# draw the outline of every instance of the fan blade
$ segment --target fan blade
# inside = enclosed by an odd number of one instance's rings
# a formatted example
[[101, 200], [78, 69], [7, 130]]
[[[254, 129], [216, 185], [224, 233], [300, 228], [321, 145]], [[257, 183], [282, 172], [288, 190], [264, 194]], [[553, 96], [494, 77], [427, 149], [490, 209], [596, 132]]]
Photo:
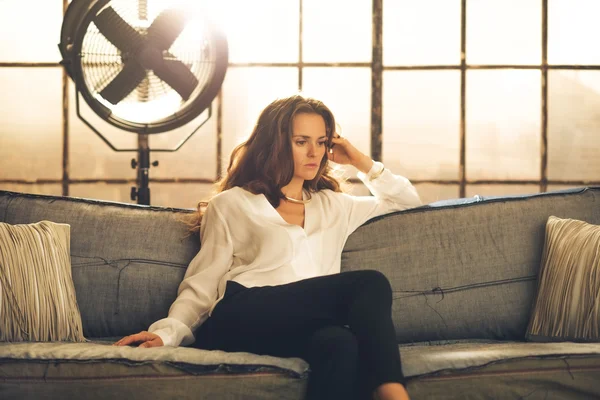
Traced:
[[185, 11], [180, 9], [170, 9], [164, 11], [159, 14], [148, 29], [148, 37], [150, 45], [162, 51], [167, 50], [171, 47], [174, 42], [184, 29], [187, 17]]
[[198, 84], [198, 80], [187, 66], [178, 60], [162, 59], [151, 66], [156, 76], [158, 77], [179, 93], [179, 94], [184, 100], [188, 100], [191, 94]]
[[114, 105], [118, 104], [121, 101], [135, 89], [143, 80], [146, 76], [146, 71], [136, 61], [132, 61], [125, 63], [124, 67], [117, 75], [100, 93], [101, 96], [109, 102]]
[[133, 52], [136, 50], [143, 44], [144, 38], [119, 15], [112, 7], [108, 7], [98, 14], [93, 21], [99, 30], [106, 38], [109, 41], [122, 52]]

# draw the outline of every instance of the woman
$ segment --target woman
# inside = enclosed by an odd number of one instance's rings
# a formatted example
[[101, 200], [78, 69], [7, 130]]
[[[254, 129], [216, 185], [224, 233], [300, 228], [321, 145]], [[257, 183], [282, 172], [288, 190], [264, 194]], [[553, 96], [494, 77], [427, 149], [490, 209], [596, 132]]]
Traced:
[[[284, 357], [301, 357], [310, 364], [311, 373], [308, 385], [308, 398], [352, 399], [360, 392], [381, 399], [407, 399], [391, 313], [392, 294], [389, 282], [384, 275], [372, 269], [340, 273], [341, 253], [348, 236], [363, 223], [376, 216], [421, 205], [417, 191], [406, 178], [395, 175], [356, 149], [349, 141], [335, 133], [335, 121], [331, 112], [322, 102], [297, 95], [275, 101], [263, 110], [249, 139], [234, 149], [226, 176], [221, 180], [218, 194], [207, 203], [199, 203], [196, 230], [200, 230], [201, 249], [189, 266], [167, 318], [154, 322], [148, 331], [122, 338], [116, 345], [140, 343], [140, 347], [193, 345], [199, 348], [249, 352]], [[375, 196], [357, 197], [342, 193], [338, 183], [331, 175], [330, 162], [353, 165], [360, 171], [358, 175]], [[352, 386], [361, 378], [360, 388]]]

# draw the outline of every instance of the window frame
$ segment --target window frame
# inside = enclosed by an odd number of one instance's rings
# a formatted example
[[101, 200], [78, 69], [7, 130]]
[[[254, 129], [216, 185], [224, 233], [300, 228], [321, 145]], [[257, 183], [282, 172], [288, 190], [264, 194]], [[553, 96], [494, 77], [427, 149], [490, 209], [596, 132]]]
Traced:
[[[303, 68], [308, 67], [367, 67], [371, 69], [371, 126], [370, 130], [371, 156], [374, 160], [382, 160], [382, 77], [384, 71], [430, 70], [460, 70], [459, 165], [458, 180], [410, 180], [415, 184], [459, 185], [459, 197], [465, 197], [467, 185], [524, 185], [531, 184], [538, 185], [540, 193], [547, 191], [548, 185], [564, 185], [577, 186], [600, 185], [600, 179], [591, 181], [581, 180], [548, 180], [548, 70], [593, 70], [600, 71], [600, 65], [548, 65], [548, 0], [542, 0], [542, 40], [541, 65], [516, 65], [512, 64], [486, 65], [467, 64], [466, 59], [467, 40], [466, 33], [467, 0], [461, 0], [461, 28], [460, 36], [461, 62], [457, 65], [383, 65], [383, 0], [372, 0], [372, 30], [373, 38], [371, 62], [343, 63], [308, 63], [303, 61], [303, 0], [298, 0], [299, 14], [299, 39], [298, 62], [290, 63], [230, 63], [228, 68], [245, 67], [294, 67], [298, 69], [299, 91], [303, 88]], [[499, 70], [502, 69], [527, 70], [541, 70], [541, 110], [540, 144], [541, 158], [539, 167], [541, 179], [535, 180], [467, 180], [466, 148], [467, 134], [465, 126], [466, 118], [466, 79], [468, 70]], [[62, 166], [62, 178], [38, 180], [0, 179], [0, 184], [23, 184], [27, 185], [50, 184], [60, 184], [62, 188], [62, 195], [68, 196], [70, 185], [95, 183], [118, 184], [128, 183], [135, 184], [137, 179], [70, 179], [69, 144], [69, 77], [63, 68], [62, 81], [62, 129], [63, 143]], [[215, 107], [217, 146], [217, 155], [216, 160], [217, 180], [222, 174], [222, 140], [223, 132], [222, 91], [217, 96]], [[62, 68], [61, 63], [45, 62], [0, 62], [0, 68], [22, 67], [35, 68]], [[182, 178], [173, 177], [156, 179], [150, 178], [150, 182], [171, 183], [214, 183], [209, 179]], [[63, 15], [70, 1], [62, 0]], [[144, 143], [144, 138], [140, 137], [140, 145]], [[350, 180], [356, 184], [359, 180]]]

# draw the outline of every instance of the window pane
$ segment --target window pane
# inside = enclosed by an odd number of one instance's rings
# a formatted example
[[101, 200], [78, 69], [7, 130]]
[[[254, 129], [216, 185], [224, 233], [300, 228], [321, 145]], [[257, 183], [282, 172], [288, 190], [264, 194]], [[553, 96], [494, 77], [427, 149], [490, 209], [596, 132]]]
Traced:
[[[199, 201], [209, 199], [213, 193], [214, 185], [210, 184], [174, 183], [162, 183], [150, 182], [149, 184], [151, 205], [195, 209]], [[92, 184], [70, 184], [70, 195], [74, 197], [78, 197], [135, 204], [137, 204], [137, 200], [131, 200], [130, 195], [131, 187], [136, 186], [135, 183], [127, 184], [117, 184], [96, 183]]]
[[600, 71], [549, 71], [548, 86], [548, 178], [554, 180], [579, 180], [600, 181]]
[[437, 65], [460, 64], [460, 42], [461, 2], [457, 0], [385, 0], [383, 4], [383, 59], [384, 65], [423, 65], [432, 64]]
[[553, 0], [548, 2], [548, 60], [550, 64], [600, 64], [600, 52], [596, 51], [596, 40], [600, 35], [600, 26], [597, 21], [600, 14], [600, 3], [596, 0]]
[[228, 70], [223, 87], [223, 155], [222, 160], [223, 172], [225, 172], [228, 165], [231, 152], [234, 147], [249, 137], [261, 111], [275, 99], [289, 96], [298, 92], [298, 68], [252, 67], [246, 68], [236, 67]]
[[459, 152], [460, 76], [459, 71], [384, 71], [383, 90], [383, 162], [393, 171], [413, 179], [458, 179]]
[[[420, 183], [414, 185], [423, 204], [429, 204], [438, 201], [459, 198], [459, 186], [455, 184], [440, 184]], [[357, 196], [366, 196], [371, 194], [369, 190], [363, 183], [347, 183], [344, 189], [345, 192]]]
[[523, 70], [519, 71], [513, 70], [507, 71], [497, 70], [495, 71], [469, 71], [467, 76], [466, 161], [466, 172], [468, 180], [483, 179], [513, 180], [532, 179], [540, 179], [540, 109], [541, 105], [540, 94], [541, 76], [540, 71]]
[[[372, 54], [372, 1], [322, 0], [303, 0], [303, 61], [308, 62], [370, 62]], [[297, 4], [296, 0], [289, 3]]]
[[[429, 204], [438, 201], [459, 198], [459, 186], [455, 184], [439, 184], [422, 183], [414, 185], [423, 204]], [[347, 183], [344, 191], [353, 195], [362, 196], [371, 195], [369, 190], [363, 183]]]
[[[151, 162], [159, 160], [159, 167], [151, 167], [151, 178], [197, 178], [216, 179], [217, 155], [217, 117], [216, 112], [219, 100], [215, 99], [213, 103], [213, 110], [212, 115], [184, 145], [177, 152], [151, 152]], [[193, 121], [182, 127], [160, 134], [149, 136], [150, 148], [164, 148], [173, 149], [208, 117], [208, 109]]]
[[0, 16], [0, 39], [0, 62], [57, 62], [62, 59], [57, 45], [60, 41], [60, 33], [63, 17], [62, 2], [57, 0], [30, 0], [26, 1], [20, 0], [1, 0], [0, 5], [1, 9]]
[[[74, 179], [130, 179], [136, 177], [136, 170], [131, 168], [131, 158], [137, 158], [137, 152], [115, 152], [90, 128], [77, 116], [75, 98], [75, 87], [70, 81], [69, 110], [69, 140], [70, 162], [70, 177]], [[116, 148], [137, 149], [138, 138], [136, 134], [116, 128], [104, 121], [92, 111], [80, 95], [80, 106], [82, 116], [89, 122]], [[60, 89], [56, 94], [61, 94]], [[60, 118], [60, 112], [56, 115]]]
[[62, 123], [62, 70], [58, 68], [0, 68], [0, 80], [2, 87], [0, 94], [0, 156], [0, 177], [10, 179], [62, 179], [62, 158], [63, 146]]
[[179, 183], [150, 183], [151, 195], [151, 204], [157, 206], [161, 206], [181, 208], [187, 208], [196, 209], [198, 202], [208, 200], [215, 194], [215, 185], [209, 184]]
[[488, 0], [486, 1], [467, 1], [467, 35], [466, 39], [467, 47], [467, 63], [472, 64], [541, 64], [541, 0]]
[[[84, 198], [119, 202], [136, 204], [137, 202], [130, 199], [130, 195], [131, 187], [136, 185], [134, 183], [130, 184], [117, 184], [95, 183], [93, 184], [71, 184], [69, 190], [70, 196]], [[150, 184], [149, 186], [152, 192], [153, 186], [154, 185]]]
[[[355, 147], [366, 155], [370, 155], [370, 122], [371, 116], [370, 112], [371, 96], [371, 70], [366, 68], [305, 68], [303, 72], [303, 95], [316, 98], [324, 102], [331, 110], [341, 128], [340, 134], [347, 138]], [[351, 166], [342, 166], [336, 164], [346, 177], [355, 177], [357, 170]], [[348, 94], [348, 82], [352, 82], [352, 95]]]
[[540, 188], [539, 185], [512, 185], [495, 184], [491, 185], [466, 185], [466, 197], [472, 197], [476, 195], [483, 196], [499, 196], [522, 195], [539, 193]]
[[298, 62], [299, 30], [299, 1], [263, 0], [248, 1], [244, 0], [220, 0], [212, 2], [202, 2], [202, 6], [206, 5], [210, 11], [210, 17], [219, 23], [227, 36], [229, 51], [229, 61], [234, 63], [239, 62]]
[[453, 184], [448, 184], [444, 185], [440, 184], [420, 183], [422, 184], [416, 184], [414, 185], [418, 193], [423, 204], [429, 204], [438, 201], [451, 199], [455, 199], [459, 198], [459, 194], [460, 190], [459, 185]]
[[47, 195], [56, 195], [58, 196], [62, 195], [62, 184], [16, 184], [2, 183], [0, 186], [0, 190], [12, 191], [22, 193], [40, 194]]
[[547, 188], [547, 192], [562, 190], [567, 189], [575, 189], [573, 188], [581, 189], [585, 187], [587, 187], [583, 185], [548, 185]]

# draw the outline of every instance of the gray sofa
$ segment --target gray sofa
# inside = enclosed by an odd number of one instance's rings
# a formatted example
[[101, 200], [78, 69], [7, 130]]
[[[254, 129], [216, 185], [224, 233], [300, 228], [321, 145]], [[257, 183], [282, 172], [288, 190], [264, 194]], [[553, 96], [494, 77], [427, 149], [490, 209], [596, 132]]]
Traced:
[[[600, 399], [600, 343], [533, 343], [524, 341], [543, 246], [545, 223], [550, 215], [574, 218], [600, 225], [600, 186], [521, 197], [471, 198], [440, 202], [380, 217], [365, 224], [352, 234], [344, 248], [342, 270], [377, 269], [389, 276], [394, 292], [393, 316], [405, 374], [409, 379], [408, 389], [413, 399]], [[147, 328], [150, 324], [166, 315], [188, 263], [199, 249], [198, 236], [188, 236], [180, 218], [191, 210], [140, 206], [73, 198], [33, 195], [0, 191], [0, 221], [15, 224], [47, 220], [71, 224], [72, 272], [87, 343], [0, 343], [0, 399], [31, 399], [303, 399], [310, 370], [305, 360], [182, 348], [141, 348], [109, 346], [115, 339]]]

